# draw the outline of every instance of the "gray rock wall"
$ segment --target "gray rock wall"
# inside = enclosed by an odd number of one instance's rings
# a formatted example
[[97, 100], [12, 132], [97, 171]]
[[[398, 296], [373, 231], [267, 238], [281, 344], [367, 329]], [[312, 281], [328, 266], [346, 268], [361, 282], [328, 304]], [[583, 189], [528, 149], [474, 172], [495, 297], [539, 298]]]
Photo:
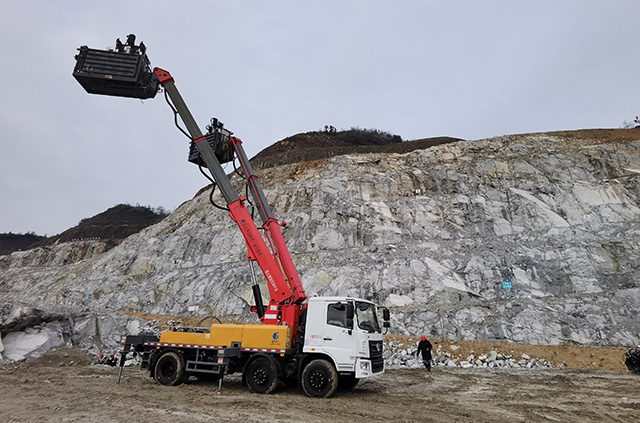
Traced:
[[[547, 344], [567, 343], [621, 346], [640, 343], [637, 315], [640, 308], [640, 140], [616, 144], [549, 134], [532, 134], [450, 144], [404, 154], [351, 155], [264, 170], [258, 172], [275, 215], [289, 223], [283, 231], [308, 295], [338, 295], [363, 297], [392, 308], [394, 332], [439, 337]], [[253, 300], [250, 291], [251, 276], [241, 233], [225, 213], [210, 206], [207, 192], [184, 204], [162, 222], [126, 239], [121, 245], [105, 252], [100, 241], [79, 242], [0, 256], [0, 290], [7, 304], [22, 304], [51, 316], [115, 316], [116, 309], [168, 314], [186, 314], [188, 305], [199, 305], [200, 315], [239, 315], [242, 320], [256, 321], [248, 309]], [[70, 326], [70, 342], [97, 349], [114, 343], [105, 339], [104, 330], [125, 331], [129, 318], [113, 318], [115, 324], [98, 332], [87, 322]], [[5, 306], [0, 317], [2, 335], [41, 323], [24, 312], [22, 320], [11, 323], [11, 310]], [[512, 289], [503, 289], [503, 281], [511, 281]]]

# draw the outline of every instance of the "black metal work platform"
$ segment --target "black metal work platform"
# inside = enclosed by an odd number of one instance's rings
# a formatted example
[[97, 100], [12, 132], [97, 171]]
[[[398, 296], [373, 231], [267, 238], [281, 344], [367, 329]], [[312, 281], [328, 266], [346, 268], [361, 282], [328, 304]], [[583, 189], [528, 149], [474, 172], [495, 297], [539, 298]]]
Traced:
[[146, 55], [139, 50], [132, 50], [131, 52], [89, 49], [86, 45], [78, 48], [79, 52], [75, 57], [76, 63], [73, 75], [88, 93], [125, 97], [130, 97], [143, 99], [154, 98], [158, 90], [159, 82], [150, 67], [150, 63]]

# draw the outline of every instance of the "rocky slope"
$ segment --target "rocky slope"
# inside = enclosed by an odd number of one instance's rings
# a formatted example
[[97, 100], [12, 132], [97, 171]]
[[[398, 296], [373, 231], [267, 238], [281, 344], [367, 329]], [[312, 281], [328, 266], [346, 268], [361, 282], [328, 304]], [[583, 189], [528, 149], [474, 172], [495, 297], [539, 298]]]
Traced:
[[[308, 295], [350, 295], [367, 298], [392, 308], [393, 333], [404, 334], [423, 333], [432, 337], [539, 344], [569, 344], [622, 346], [640, 343], [638, 316], [640, 302], [640, 129], [529, 134], [450, 143], [403, 154], [353, 154], [263, 169], [258, 172], [274, 213], [289, 224], [283, 231]], [[185, 315], [189, 305], [200, 305], [200, 314], [233, 315], [250, 321], [250, 275], [243, 238], [227, 215], [211, 206], [205, 191], [160, 222], [145, 229], [108, 250], [101, 241], [64, 243], [0, 257], [0, 291], [4, 300], [0, 314], [0, 328], [6, 348], [28, 338], [34, 346], [47, 333], [56, 334], [45, 338], [54, 344], [71, 344], [94, 350], [116, 346], [121, 332], [140, 330], [140, 322], [116, 310]], [[504, 281], [511, 281], [512, 289], [504, 289]]]

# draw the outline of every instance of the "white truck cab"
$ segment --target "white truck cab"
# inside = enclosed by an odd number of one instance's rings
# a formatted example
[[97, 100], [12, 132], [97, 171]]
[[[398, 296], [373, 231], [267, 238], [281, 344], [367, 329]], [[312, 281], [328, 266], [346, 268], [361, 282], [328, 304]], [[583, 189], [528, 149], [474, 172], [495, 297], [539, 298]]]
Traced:
[[357, 379], [370, 377], [384, 373], [382, 328], [379, 322], [376, 312], [376, 306], [371, 302], [362, 299], [339, 297], [310, 297], [308, 303], [304, 336], [304, 344], [303, 353], [322, 354], [330, 357], [338, 373], [354, 375]]

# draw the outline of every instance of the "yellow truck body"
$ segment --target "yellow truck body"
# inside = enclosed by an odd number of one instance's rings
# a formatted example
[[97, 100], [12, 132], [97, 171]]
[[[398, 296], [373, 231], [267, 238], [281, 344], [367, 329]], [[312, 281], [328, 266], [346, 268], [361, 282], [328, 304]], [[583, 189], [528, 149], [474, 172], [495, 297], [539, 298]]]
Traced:
[[202, 333], [171, 331], [163, 332], [160, 337], [159, 343], [194, 345], [204, 345], [220, 347], [229, 347], [235, 342], [240, 343], [241, 348], [260, 349], [273, 349], [282, 350], [291, 348], [291, 342], [292, 332], [290, 326], [281, 326], [257, 324], [213, 324], [209, 333]]

